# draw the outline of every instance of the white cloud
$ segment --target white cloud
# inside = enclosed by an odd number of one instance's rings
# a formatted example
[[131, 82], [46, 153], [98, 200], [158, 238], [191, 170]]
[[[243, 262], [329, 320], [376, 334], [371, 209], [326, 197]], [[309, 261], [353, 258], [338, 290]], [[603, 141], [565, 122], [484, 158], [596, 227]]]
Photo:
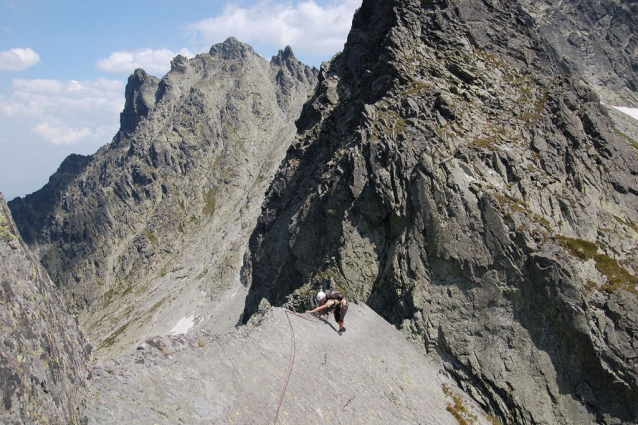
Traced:
[[0, 51], [0, 70], [5, 70], [18, 71], [26, 69], [40, 62], [40, 56], [30, 48], [14, 48], [6, 51]]
[[73, 144], [92, 135], [91, 129], [86, 127], [80, 128], [71, 128], [67, 125], [63, 123], [57, 124], [52, 124], [48, 122], [41, 122], [34, 127], [35, 132], [43, 139], [55, 145], [69, 145]]
[[139, 49], [113, 52], [109, 57], [99, 60], [96, 65], [98, 69], [106, 72], [117, 73], [131, 73], [137, 68], [141, 68], [150, 73], [164, 74], [170, 70], [170, 63], [173, 58], [179, 54], [188, 57], [193, 57], [194, 55], [189, 49], [182, 49], [178, 52], [174, 52], [168, 49], [163, 49], [155, 50], [147, 48], [145, 49]]
[[9, 99], [0, 98], [0, 114], [16, 126], [29, 128], [44, 141], [54, 145], [87, 144], [98, 146], [108, 143], [117, 130], [119, 122], [119, 113], [123, 110], [125, 82], [121, 81], [102, 79], [94, 81], [67, 81], [36, 79], [15, 79], [12, 85], [13, 93]]
[[213, 44], [224, 40], [231, 35], [244, 42], [250, 43], [261, 42], [280, 48], [290, 45], [296, 53], [318, 55], [333, 54], [342, 50], [351, 26], [353, 14], [361, 4], [361, 0], [345, 0], [322, 7], [316, 4], [314, 0], [282, 4], [266, 0], [262, 0], [246, 9], [233, 4], [227, 4], [220, 16], [206, 19], [190, 24], [186, 28], [186, 32], [196, 37], [201, 43]]

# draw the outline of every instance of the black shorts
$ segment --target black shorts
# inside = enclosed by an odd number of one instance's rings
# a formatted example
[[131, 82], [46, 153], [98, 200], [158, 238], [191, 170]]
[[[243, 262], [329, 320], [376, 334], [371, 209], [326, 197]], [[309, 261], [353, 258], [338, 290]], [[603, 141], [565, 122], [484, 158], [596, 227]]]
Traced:
[[343, 305], [338, 303], [335, 307], [334, 313], [334, 317], [336, 321], [337, 322], [343, 322], [348, 309], [348, 304]]

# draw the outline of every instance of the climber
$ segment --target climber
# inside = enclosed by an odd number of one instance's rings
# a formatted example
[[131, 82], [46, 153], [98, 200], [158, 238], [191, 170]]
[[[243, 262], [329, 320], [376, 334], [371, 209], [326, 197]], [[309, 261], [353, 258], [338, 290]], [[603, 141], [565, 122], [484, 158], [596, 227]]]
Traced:
[[334, 307], [334, 316], [335, 320], [339, 326], [339, 330], [338, 332], [340, 336], [346, 331], [344, 324], [344, 320], [349, 304], [341, 292], [334, 290], [327, 290], [326, 293], [320, 291], [317, 295], [317, 300], [322, 304], [314, 309], [306, 311], [306, 313], [314, 313], [324, 309], [329, 309]]

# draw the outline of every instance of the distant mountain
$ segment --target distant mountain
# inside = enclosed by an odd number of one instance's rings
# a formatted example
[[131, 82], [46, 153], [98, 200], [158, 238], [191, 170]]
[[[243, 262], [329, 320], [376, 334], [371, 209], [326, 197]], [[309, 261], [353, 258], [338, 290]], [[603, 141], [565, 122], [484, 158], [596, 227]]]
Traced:
[[[635, 5], [616, 2], [562, 2], [539, 5], [516, 1], [364, 1], [354, 19], [345, 49], [322, 70], [317, 91], [298, 120], [299, 134], [268, 192], [264, 209], [250, 243], [250, 260], [246, 268], [253, 277], [243, 320], [248, 320], [264, 297], [274, 305], [300, 305], [330, 280], [350, 298], [364, 301], [391, 323], [422, 344], [488, 412], [509, 424], [638, 423], [638, 371], [635, 354], [638, 325], [638, 164], [635, 141], [616, 129], [594, 89], [609, 99], [635, 99], [634, 27], [623, 26], [624, 44], [611, 37], [615, 22], [633, 22]], [[582, 41], [579, 48], [593, 52], [576, 63], [580, 50], [563, 47], [562, 37], [572, 40], [577, 29]], [[608, 63], [595, 63], [603, 46]]]
[[78, 328], [77, 320], [68, 312], [57, 289], [37, 259], [21, 239], [3, 196], [0, 194], [0, 344], [0, 387], [2, 391], [2, 402], [0, 406], [0, 422], [4, 424], [50, 423], [55, 424], [80, 424], [84, 419], [84, 409], [86, 405], [88, 364], [91, 347]]
[[[149, 332], [166, 333], [184, 316], [195, 315], [198, 323], [212, 314], [225, 314], [224, 327], [233, 328], [243, 308], [243, 295], [234, 316], [210, 303], [243, 290], [239, 277], [247, 238], [253, 227], [267, 186], [295, 135], [294, 121], [316, 85], [318, 70], [299, 63], [289, 46], [269, 61], [257, 54], [250, 46], [231, 38], [192, 59], [176, 56], [167, 75], [160, 80], [138, 69], [130, 76], [126, 89], [126, 102], [121, 117], [121, 128], [112, 141], [90, 157], [73, 155], [66, 159], [44, 188], [31, 195], [13, 200], [9, 205], [24, 238], [38, 254], [52, 278], [62, 290], [97, 349], [97, 357], [122, 347], [132, 347]], [[196, 308], [203, 303], [208, 311]]]

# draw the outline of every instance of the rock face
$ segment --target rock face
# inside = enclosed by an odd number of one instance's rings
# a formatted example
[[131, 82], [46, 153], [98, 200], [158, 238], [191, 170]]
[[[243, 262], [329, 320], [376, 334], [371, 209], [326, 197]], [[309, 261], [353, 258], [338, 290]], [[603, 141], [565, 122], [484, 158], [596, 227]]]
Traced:
[[[179, 55], [172, 61], [171, 70], [160, 80], [138, 69], [130, 78], [126, 90], [126, 104], [121, 116], [121, 129], [111, 143], [90, 157], [73, 157], [66, 160], [44, 189], [10, 203], [17, 225], [75, 311], [80, 314], [80, 323], [97, 346], [96, 355], [101, 356], [135, 344], [148, 333], [166, 335], [180, 318], [191, 315], [198, 324], [221, 312], [218, 302], [241, 297], [240, 270], [247, 240], [258, 216], [265, 190], [295, 134], [294, 121], [316, 84], [317, 70], [301, 64], [287, 47], [269, 62], [247, 45], [232, 38], [189, 60]], [[232, 328], [243, 310], [243, 301], [224, 313], [225, 326]]]
[[[465, 409], [465, 418], [475, 424], [489, 424], [487, 417], [429, 360], [417, 345], [409, 341], [366, 306], [352, 304], [347, 316], [348, 330], [342, 337], [337, 335], [331, 318], [327, 324], [309, 316], [298, 317], [278, 308], [260, 314], [259, 320], [225, 335], [213, 335], [207, 332], [150, 340], [146, 346], [135, 353], [100, 362], [92, 371], [91, 388], [87, 411], [88, 423], [102, 425], [127, 423], [186, 424], [323, 424], [327, 422], [349, 424], [459, 424], [451, 412], [461, 415]], [[294, 331], [294, 347], [290, 336]]]
[[526, 12], [527, 1], [393, 1], [365, 0], [356, 15], [344, 51], [321, 69], [318, 89], [297, 122], [299, 133], [269, 190], [263, 212], [250, 242], [250, 256], [244, 272], [253, 279], [243, 320], [248, 320], [264, 297], [273, 305], [300, 304], [329, 279], [351, 299], [361, 300], [420, 343], [432, 355], [444, 361], [448, 371], [490, 413], [508, 423], [535, 424], [605, 423], [638, 423], [637, 302], [638, 164], [635, 148], [618, 133], [595, 92], [574, 66], [566, 68], [543, 27]]
[[84, 417], [85, 400], [87, 389], [86, 381], [88, 373], [87, 362], [91, 347], [78, 329], [77, 322], [65, 308], [60, 294], [45, 271], [20, 237], [4, 199], [0, 193], [0, 346], [0, 386], [2, 390], [2, 402], [0, 406], [0, 422], [4, 424], [78, 424]]
[[636, 125], [636, 120], [626, 114], [608, 106], [607, 111], [614, 124], [616, 133], [634, 147], [638, 148], [638, 125]]
[[544, 42], [548, 45], [559, 60], [562, 68], [577, 73], [594, 88], [603, 102], [616, 105], [638, 107], [638, 5], [635, 1], [619, 0], [595, 0], [591, 1], [573, 0], [554, 2], [543, 2], [522, 0], [520, 5], [530, 16]]

